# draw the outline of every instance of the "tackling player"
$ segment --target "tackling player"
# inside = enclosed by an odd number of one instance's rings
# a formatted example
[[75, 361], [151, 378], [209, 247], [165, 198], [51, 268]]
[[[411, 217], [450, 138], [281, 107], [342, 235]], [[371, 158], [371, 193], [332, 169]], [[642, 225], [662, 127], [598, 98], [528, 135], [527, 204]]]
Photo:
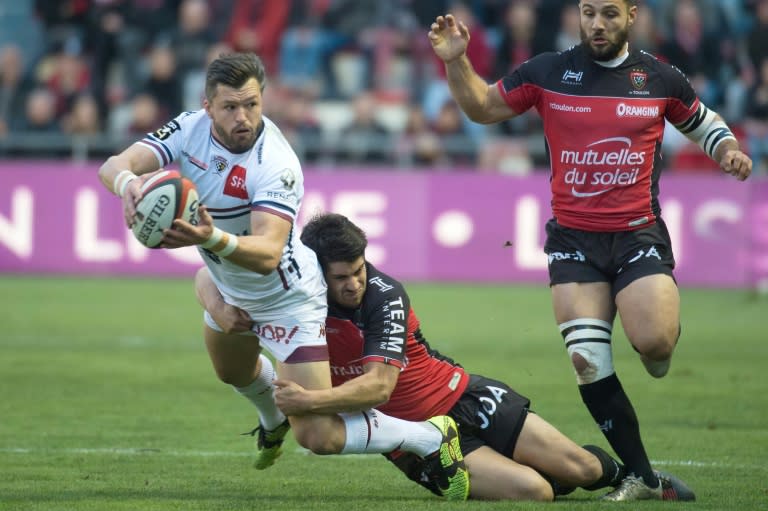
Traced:
[[449, 444], [458, 444], [456, 425], [447, 417], [432, 417], [429, 421], [409, 422], [369, 409], [342, 414], [315, 414], [287, 418], [276, 406], [272, 394], [275, 371], [269, 359], [260, 353], [264, 347], [276, 358], [278, 375], [314, 390], [331, 388], [325, 329], [326, 288], [315, 254], [299, 241], [294, 223], [303, 197], [303, 176], [298, 158], [276, 125], [262, 114], [265, 71], [261, 60], [251, 53], [222, 55], [207, 68], [204, 109], [184, 113], [106, 161], [98, 171], [104, 185], [122, 198], [126, 224], [131, 225], [141, 193], [139, 177], [178, 161], [181, 173], [196, 184], [201, 203], [199, 223], [195, 225], [176, 219], [173, 229], [164, 230], [163, 248], [175, 248], [196, 245], [215, 285], [226, 301], [246, 312], [254, 327], [245, 336], [225, 332], [206, 310], [204, 340], [217, 376], [256, 406], [259, 416], [256, 468], [263, 469], [274, 463], [290, 425], [299, 443], [318, 454], [387, 452], [399, 446], [429, 460], [430, 475], [447, 498], [465, 500], [469, 484], [460, 451]]
[[[422, 333], [419, 321], [402, 284], [365, 261], [366, 237], [363, 231], [344, 216], [330, 213], [314, 217], [303, 229], [301, 240], [317, 253], [328, 287], [329, 314], [326, 324], [333, 382], [333, 389], [313, 390], [282, 378], [275, 382], [277, 404], [289, 415], [295, 414], [351, 412], [373, 406], [395, 417], [418, 421], [436, 414], [447, 414], [454, 418], [461, 432], [461, 446], [472, 483], [470, 497], [478, 499], [550, 500], [577, 487], [592, 489], [618, 485], [624, 477], [623, 467], [598, 446], [580, 447], [539, 416], [529, 411], [529, 401], [501, 381], [465, 372], [460, 365], [430, 347]], [[223, 301], [205, 270], [200, 270], [196, 279], [197, 298], [220, 324], [234, 330], [246, 330], [251, 327], [247, 315]], [[395, 451], [386, 456], [413, 480], [434, 491], [434, 486], [422, 477], [423, 464], [412, 455]], [[681, 481], [664, 474], [666, 486], [672, 491], [688, 491]]]
[[510, 119], [533, 107], [541, 114], [551, 167], [552, 218], [547, 224], [545, 250], [549, 257], [549, 273], [554, 314], [573, 365], [582, 399], [629, 473], [622, 485], [604, 497], [608, 500], [662, 499], [664, 490], [650, 464], [641, 439], [638, 418], [613, 368], [611, 341], [613, 323], [618, 311], [625, 333], [649, 373], [659, 379], [669, 371], [671, 357], [680, 334], [679, 293], [673, 276], [674, 260], [669, 234], [662, 218], [658, 199], [660, 149], [666, 119], [698, 145], [728, 173], [743, 181], [751, 174], [752, 163], [723, 119], [700, 101], [686, 77], [677, 69], [644, 52], [629, 48], [628, 37], [638, 12], [637, 0], [580, 0], [579, 5], [581, 25], [581, 44], [562, 52], [538, 54], [490, 86], [474, 70], [465, 53], [470, 36], [467, 26], [449, 14], [437, 17], [428, 35], [434, 51], [444, 62], [452, 95], [469, 118], [484, 125]]

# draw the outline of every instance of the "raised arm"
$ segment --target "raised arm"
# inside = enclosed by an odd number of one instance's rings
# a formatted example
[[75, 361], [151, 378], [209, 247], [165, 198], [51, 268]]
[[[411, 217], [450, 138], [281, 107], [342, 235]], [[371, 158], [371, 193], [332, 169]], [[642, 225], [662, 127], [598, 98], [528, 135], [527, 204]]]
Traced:
[[512, 118], [518, 115], [505, 102], [495, 85], [489, 84], [476, 73], [466, 53], [467, 48], [470, 38], [469, 30], [463, 22], [455, 20], [454, 15], [448, 14], [444, 16], [438, 16], [432, 25], [428, 37], [433, 49], [438, 57], [444, 62], [449, 86], [453, 97], [460, 107], [471, 120], [484, 124], [489, 124]]

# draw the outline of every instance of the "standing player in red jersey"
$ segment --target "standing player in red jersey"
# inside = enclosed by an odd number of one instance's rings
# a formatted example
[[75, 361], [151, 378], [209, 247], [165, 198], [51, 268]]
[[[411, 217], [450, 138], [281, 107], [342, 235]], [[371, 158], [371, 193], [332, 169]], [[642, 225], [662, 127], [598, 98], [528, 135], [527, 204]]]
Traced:
[[[380, 271], [365, 260], [366, 236], [362, 230], [341, 214], [323, 214], [312, 219], [303, 229], [301, 241], [316, 252], [328, 285], [329, 315], [326, 322], [333, 388], [326, 390], [308, 390], [291, 381], [275, 380], [275, 401], [286, 415], [297, 415], [351, 412], [373, 407], [392, 416], [413, 421], [443, 413], [454, 418], [461, 432], [460, 443], [470, 478], [470, 498], [479, 499], [550, 500], [577, 487], [596, 489], [620, 484], [624, 475], [623, 466], [598, 446], [580, 447], [547, 422], [529, 410], [529, 400], [500, 381], [466, 372], [460, 365], [431, 348], [425, 339], [407, 293], [401, 283]], [[232, 330], [250, 329], [249, 318], [224, 302], [204, 270], [196, 278], [198, 297], [220, 325]], [[386, 456], [411, 478], [437, 494], [436, 488], [422, 477], [423, 463], [414, 455], [397, 451]]]
[[521, 65], [513, 73], [490, 85], [475, 73], [465, 53], [470, 36], [467, 26], [450, 15], [437, 17], [428, 35], [434, 51], [444, 62], [452, 95], [471, 120], [486, 124], [504, 121], [535, 107], [542, 118], [550, 162], [553, 218], [546, 224], [547, 238], [544, 248], [549, 257], [549, 272], [554, 314], [573, 365], [583, 401], [630, 474], [618, 488], [604, 497], [609, 500], [673, 499], [683, 497], [666, 491], [651, 467], [640, 436], [639, 423], [631, 403], [615, 373], [612, 360], [611, 330], [618, 311], [626, 335], [652, 377], [661, 378], [669, 371], [671, 357], [680, 334], [679, 293], [673, 276], [674, 260], [671, 244], [658, 202], [660, 149], [666, 119], [698, 145], [728, 173], [743, 181], [750, 175], [753, 164], [721, 117], [701, 102], [685, 76], [677, 69], [644, 52], [629, 48], [628, 37], [639, 10], [635, 0], [580, 0], [581, 44], [559, 53], [541, 53]]

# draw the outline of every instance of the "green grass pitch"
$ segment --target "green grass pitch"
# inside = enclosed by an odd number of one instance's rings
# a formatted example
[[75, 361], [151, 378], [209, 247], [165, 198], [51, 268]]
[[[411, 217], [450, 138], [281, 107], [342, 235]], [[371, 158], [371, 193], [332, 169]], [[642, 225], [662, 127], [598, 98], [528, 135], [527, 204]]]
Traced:
[[[617, 504], [594, 502], [600, 494], [580, 490], [553, 504], [468, 502], [448, 504], [410, 482], [379, 456], [323, 457], [307, 454], [291, 438], [279, 463], [260, 473], [250, 467], [251, 438], [239, 435], [255, 426], [255, 413], [244, 400], [216, 380], [201, 339], [201, 310], [194, 299], [191, 280], [112, 279], [0, 276], [0, 510], [266, 510], [539, 509], [610, 509]], [[699, 495], [696, 503], [638, 503], [620, 508], [650, 510], [685, 510], [768, 509], [768, 302], [741, 291], [682, 290], [683, 334], [668, 377], [658, 381], [648, 377], [620, 330], [614, 338], [615, 367], [639, 414], [646, 447], [655, 466], [683, 477]], [[577, 441], [608, 446], [579, 399], [571, 368], [553, 320], [546, 286], [481, 286], [450, 284], [411, 284], [408, 289], [428, 340], [434, 347], [458, 360], [470, 371], [501, 379], [532, 399], [534, 410]]]

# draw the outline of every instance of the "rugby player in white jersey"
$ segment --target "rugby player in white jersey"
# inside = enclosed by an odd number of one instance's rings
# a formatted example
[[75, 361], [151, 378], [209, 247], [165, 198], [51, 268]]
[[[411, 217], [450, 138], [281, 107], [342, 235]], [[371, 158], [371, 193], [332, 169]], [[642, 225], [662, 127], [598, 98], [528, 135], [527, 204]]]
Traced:
[[164, 249], [196, 245], [216, 285], [226, 302], [246, 311], [253, 326], [247, 335], [223, 331], [205, 311], [205, 342], [217, 376], [256, 406], [259, 417], [256, 468], [268, 468], [280, 454], [282, 442], [290, 426], [299, 444], [318, 454], [383, 453], [399, 448], [426, 458], [445, 498], [465, 500], [470, 489], [467, 473], [458, 444], [458, 432], [452, 419], [443, 415], [423, 422], [403, 421], [374, 410], [326, 415], [313, 414], [285, 417], [275, 405], [273, 394], [274, 367], [260, 349], [266, 348], [277, 360], [277, 374], [310, 389], [332, 388], [325, 335], [326, 287], [316, 256], [296, 235], [295, 222], [303, 194], [303, 176], [298, 158], [275, 124], [262, 115], [265, 72], [261, 60], [251, 53], [222, 55], [207, 68], [203, 109], [182, 114], [121, 152], [108, 158], [98, 172], [103, 184], [122, 199], [126, 224], [131, 225], [145, 176], [175, 161], [181, 174], [195, 182], [200, 198], [199, 221], [196, 226], [178, 219], [163, 235]]

